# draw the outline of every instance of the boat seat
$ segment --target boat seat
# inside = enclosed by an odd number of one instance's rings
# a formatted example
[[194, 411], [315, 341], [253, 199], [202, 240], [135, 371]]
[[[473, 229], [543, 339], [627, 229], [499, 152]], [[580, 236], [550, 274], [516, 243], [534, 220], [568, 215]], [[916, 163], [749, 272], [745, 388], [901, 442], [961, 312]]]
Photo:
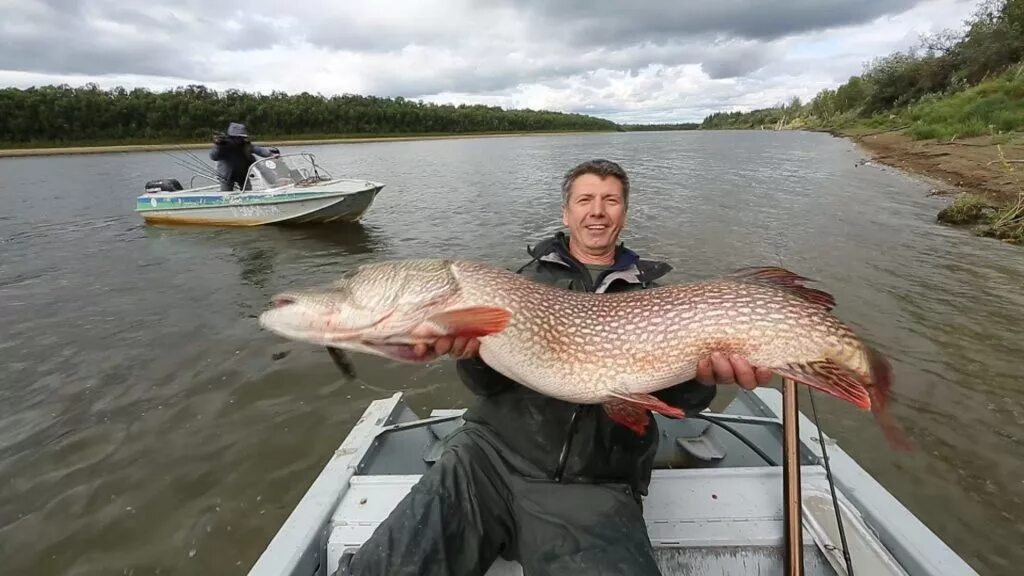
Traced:
[[722, 461], [726, 456], [726, 448], [710, 434], [711, 424], [704, 420], [690, 419], [674, 420], [676, 419], [658, 418], [658, 425], [661, 436], [654, 462], [654, 469], [674, 469], [707, 467]]
[[[671, 420], [661, 418], [658, 424], [662, 438], [655, 456], [654, 469], [672, 469], [702, 467], [720, 462], [726, 455], [726, 447], [709, 433], [710, 423], [704, 420]], [[428, 464], [433, 464], [439, 459], [444, 449], [444, 439], [464, 423], [460, 417], [452, 420], [437, 423], [426, 427], [432, 434], [432, 438], [423, 453], [422, 460]], [[429, 414], [431, 418], [461, 415], [465, 410], [435, 410]]]
[[[441, 422], [428, 426], [434, 437], [433, 439], [424, 451], [423, 458], [424, 462], [431, 464], [435, 463], [440, 457], [444, 449], [444, 439], [464, 423], [460, 417], [452, 420]], [[450, 410], [436, 409], [430, 413], [430, 418], [441, 417], [458, 416], [462, 414], [465, 410], [458, 409]]]

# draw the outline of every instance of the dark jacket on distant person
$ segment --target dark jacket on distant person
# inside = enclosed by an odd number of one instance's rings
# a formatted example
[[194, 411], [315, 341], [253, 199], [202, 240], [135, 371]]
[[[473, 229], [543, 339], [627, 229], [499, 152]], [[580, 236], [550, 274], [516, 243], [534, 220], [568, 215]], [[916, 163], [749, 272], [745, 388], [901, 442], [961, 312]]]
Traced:
[[216, 138], [214, 146], [210, 153], [210, 158], [217, 162], [217, 175], [220, 182], [222, 191], [231, 191], [236, 183], [240, 188], [247, 187], [245, 183], [249, 168], [256, 161], [255, 156], [270, 157], [280, 152], [274, 147], [266, 147], [253, 145], [249, 140], [245, 125], [233, 123], [229, 126], [227, 133]]

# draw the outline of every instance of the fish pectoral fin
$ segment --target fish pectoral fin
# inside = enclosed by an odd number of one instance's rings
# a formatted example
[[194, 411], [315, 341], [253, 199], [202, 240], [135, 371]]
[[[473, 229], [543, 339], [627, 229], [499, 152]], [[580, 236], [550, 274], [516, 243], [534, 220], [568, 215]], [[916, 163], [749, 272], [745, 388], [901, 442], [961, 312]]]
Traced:
[[506, 327], [511, 318], [511, 312], [504, 308], [492, 307], [471, 307], [447, 311], [430, 317], [428, 321], [434, 325], [445, 335], [472, 337], [478, 337], [500, 332]]
[[605, 412], [611, 420], [628, 428], [640, 436], [644, 436], [650, 420], [647, 410], [635, 404], [619, 400], [613, 400], [604, 403], [602, 406]]
[[850, 372], [832, 360], [823, 360], [794, 365], [783, 368], [772, 368], [773, 371], [784, 378], [788, 378], [850, 403], [863, 410], [869, 410], [872, 406], [871, 398], [867, 387]]
[[625, 393], [611, 392], [612, 396], [630, 405], [635, 406], [641, 409], [654, 411], [671, 418], [686, 418], [685, 411], [667, 404], [651, 394], [637, 393]]
[[354, 367], [347, 353], [343, 350], [328, 346], [327, 351], [331, 358], [346, 378], [351, 379], [356, 379], [357, 377]]
[[685, 411], [667, 404], [650, 394], [622, 393], [613, 392], [609, 394], [615, 398], [604, 403], [603, 408], [610, 419], [629, 428], [641, 436], [645, 435], [647, 426], [651, 420], [647, 410], [652, 410], [668, 417], [675, 418], [685, 418]]

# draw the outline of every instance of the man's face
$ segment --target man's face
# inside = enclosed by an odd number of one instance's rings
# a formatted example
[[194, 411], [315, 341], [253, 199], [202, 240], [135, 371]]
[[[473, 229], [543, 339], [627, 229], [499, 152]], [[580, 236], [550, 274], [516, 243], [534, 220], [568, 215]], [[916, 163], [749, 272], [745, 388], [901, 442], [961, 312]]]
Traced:
[[603, 178], [593, 174], [584, 174], [576, 179], [570, 189], [568, 200], [563, 210], [563, 224], [570, 230], [570, 239], [577, 244], [579, 249], [588, 254], [597, 255], [606, 253], [614, 248], [626, 220], [626, 212], [621, 180], [611, 176]]

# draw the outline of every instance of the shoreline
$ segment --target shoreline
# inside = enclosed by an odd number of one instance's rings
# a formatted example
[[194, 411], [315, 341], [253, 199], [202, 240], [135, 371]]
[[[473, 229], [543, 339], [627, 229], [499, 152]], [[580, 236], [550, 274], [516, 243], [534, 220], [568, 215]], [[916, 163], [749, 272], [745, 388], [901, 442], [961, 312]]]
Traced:
[[848, 138], [868, 153], [875, 162], [929, 179], [947, 188], [942, 194], [972, 193], [983, 197], [994, 204], [1002, 204], [1014, 200], [1024, 189], [1024, 176], [1011, 164], [1003, 164], [1002, 159], [1013, 161], [1024, 159], [1024, 144], [1017, 142], [1002, 144], [993, 144], [989, 136], [966, 138], [953, 141], [915, 140], [899, 131], [874, 132], [865, 134], [838, 130], [834, 135]]
[[[610, 131], [585, 131], [578, 131], [489, 132], [452, 134], [413, 134], [389, 136], [363, 136], [314, 138], [315, 137], [286, 140], [276, 140], [272, 138], [258, 139], [260, 145], [281, 147], [286, 146], [296, 146], [385, 142], [397, 142], [423, 140], [443, 140], [456, 139], [570, 135], [598, 133], [610, 133]], [[50, 156], [157, 151], [169, 150], [202, 149], [211, 147], [213, 142], [188, 142], [182, 143], [65, 146], [22, 148], [0, 148], [0, 158], [12, 157]]]
[[1024, 169], [1016, 167], [1024, 164], [1024, 142], [1008, 140], [1004, 143], [993, 143], [991, 135], [953, 140], [914, 140], [900, 129], [863, 134], [852, 131], [831, 131], [834, 136], [848, 138], [864, 151], [875, 162], [924, 179], [936, 186], [928, 195], [952, 197], [952, 201], [936, 214], [936, 222], [970, 229], [972, 235], [995, 238], [1014, 244], [1024, 244]]

